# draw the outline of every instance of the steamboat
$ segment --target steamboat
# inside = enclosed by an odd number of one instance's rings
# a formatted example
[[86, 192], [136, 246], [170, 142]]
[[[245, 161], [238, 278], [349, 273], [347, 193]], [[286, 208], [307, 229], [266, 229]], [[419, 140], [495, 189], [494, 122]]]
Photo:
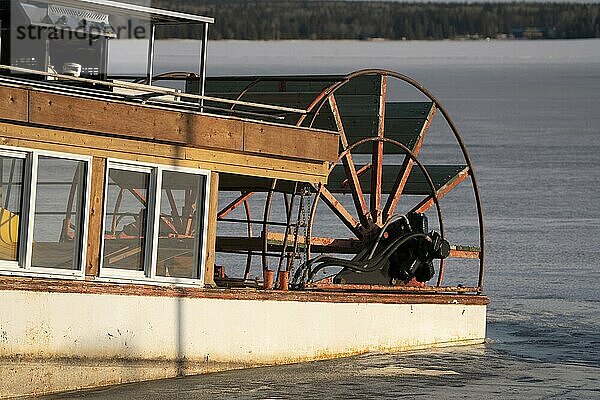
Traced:
[[[363, 70], [344, 75], [244, 76], [206, 76], [208, 33], [212, 18], [106, 0], [1, 1], [0, 5], [0, 397], [31, 395], [224, 370], [340, 357], [370, 352], [407, 350], [484, 343], [487, 297], [483, 294], [484, 232], [481, 202], [470, 157], [454, 122], [437, 99], [411, 77], [387, 70]], [[112, 50], [123, 31], [145, 32], [144, 71], [137, 75], [113, 75], [108, 68]], [[444, 197], [457, 188], [472, 197], [470, 217], [476, 232], [471, 239], [445, 231], [442, 209]], [[159, 56], [174, 26], [195, 40], [194, 71], [176, 70], [177, 56]], [[426, 164], [421, 156], [432, 131], [444, 126], [446, 137], [431, 141], [430, 148], [456, 149], [462, 161], [455, 164]], [[473, 283], [447, 284], [445, 277], [458, 269]]]

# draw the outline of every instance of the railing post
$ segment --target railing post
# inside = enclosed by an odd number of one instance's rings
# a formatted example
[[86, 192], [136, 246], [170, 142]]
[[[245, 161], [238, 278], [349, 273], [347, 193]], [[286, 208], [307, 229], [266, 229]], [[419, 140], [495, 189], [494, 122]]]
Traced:
[[[208, 32], [209, 24], [204, 22], [203, 27], [203, 34], [201, 44], [200, 60], [199, 81], [199, 95], [204, 97], [205, 93], [205, 88], [206, 66], [207, 53], [208, 37]], [[204, 99], [200, 99], [200, 111], [203, 113]]]
[[152, 22], [150, 22], [150, 34], [148, 48], [147, 72], [147, 84], [152, 86], [153, 69], [154, 55], [155, 39], [156, 25]]

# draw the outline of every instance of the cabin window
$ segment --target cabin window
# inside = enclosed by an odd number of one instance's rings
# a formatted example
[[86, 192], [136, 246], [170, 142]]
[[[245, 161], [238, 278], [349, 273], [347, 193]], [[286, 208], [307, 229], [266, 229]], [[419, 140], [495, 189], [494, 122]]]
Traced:
[[18, 263], [18, 259], [23, 217], [22, 209], [23, 207], [23, 190], [25, 175], [25, 160], [26, 154], [9, 152], [0, 152], [0, 175], [1, 179], [0, 198], [0, 260]]
[[84, 205], [86, 162], [84, 161], [44, 156], [38, 156], [37, 161], [37, 170], [35, 186], [35, 202], [33, 222], [33, 241], [31, 267], [79, 270], [82, 263], [81, 259]]
[[190, 284], [202, 284], [206, 219], [208, 172], [202, 170], [142, 164], [131, 164], [118, 161], [109, 161], [106, 184], [103, 249], [101, 276], [111, 279], [128, 279], [158, 282], [170, 282]]
[[[152, 168], [137, 168], [130, 166], [115, 164], [111, 164], [107, 175], [106, 204], [104, 218], [104, 240], [103, 263], [104, 268], [116, 271], [117, 275], [127, 274], [133, 277], [138, 276], [144, 276], [147, 250], [146, 244], [148, 221], [149, 198]], [[106, 271], [108, 275], [112, 275], [112, 271]]]
[[162, 171], [160, 199], [160, 216], [158, 224], [157, 263], [156, 276], [194, 279], [200, 276], [200, 266], [199, 259], [203, 243], [202, 233], [203, 209], [202, 202], [205, 198], [204, 188], [206, 181], [206, 177], [202, 175], [171, 171]]
[[83, 277], [83, 264], [86, 250], [87, 208], [89, 196], [88, 190], [90, 177], [90, 157], [62, 154], [43, 151], [21, 151], [0, 149], [0, 174], [1, 178], [0, 199], [0, 266], [4, 272], [20, 274], [41, 274]]

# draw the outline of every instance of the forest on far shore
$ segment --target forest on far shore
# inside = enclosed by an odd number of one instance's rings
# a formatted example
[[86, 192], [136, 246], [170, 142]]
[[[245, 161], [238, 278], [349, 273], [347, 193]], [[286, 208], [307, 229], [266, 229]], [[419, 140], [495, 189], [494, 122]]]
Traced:
[[[164, 0], [153, 0], [153, 6], [214, 17], [216, 21], [210, 28], [210, 38], [215, 39], [263, 40], [294, 39], [383, 39], [402, 40], [503, 38], [552, 39], [600, 38], [600, 4], [548, 3], [418, 3], [363, 1], [277, 0], [179, 0], [175, 2]], [[184, 26], [170, 27], [168, 36], [183, 37], [199, 32], [198, 27]]]

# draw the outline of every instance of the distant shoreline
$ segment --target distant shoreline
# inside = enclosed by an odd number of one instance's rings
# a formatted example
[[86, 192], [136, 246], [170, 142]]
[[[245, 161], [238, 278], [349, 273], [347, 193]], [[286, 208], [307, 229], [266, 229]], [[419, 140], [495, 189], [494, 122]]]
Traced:
[[[155, 0], [156, 6], [213, 17], [216, 23], [209, 28], [209, 35], [212, 40], [227, 39], [252, 40], [291, 40], [295, 39], [322, 40], [350, 39], [365, 40], [433, 40], [530, 39], [576, 39], [600, 37], [600, 3], [539, 3], [535, 2], [485, 3], [415, 3], [387, 1], [279, 0], [179, 0], [175, 2], [164, 0]], [[157, 34], [163, 37], [189, 38], [199, 34], [199, 27], [189, 26], [172, 26]]]

